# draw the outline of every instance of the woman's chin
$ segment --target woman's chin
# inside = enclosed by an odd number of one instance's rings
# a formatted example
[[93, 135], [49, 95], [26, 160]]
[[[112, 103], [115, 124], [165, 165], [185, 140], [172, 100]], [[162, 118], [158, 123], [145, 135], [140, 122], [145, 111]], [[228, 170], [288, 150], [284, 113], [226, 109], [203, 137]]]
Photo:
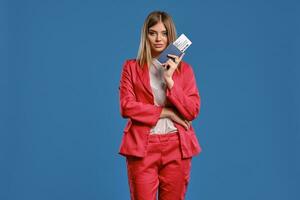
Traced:
[[154, 50], [155, 54], [159, 54], [163, 52], [164, 48], [155, 48]]

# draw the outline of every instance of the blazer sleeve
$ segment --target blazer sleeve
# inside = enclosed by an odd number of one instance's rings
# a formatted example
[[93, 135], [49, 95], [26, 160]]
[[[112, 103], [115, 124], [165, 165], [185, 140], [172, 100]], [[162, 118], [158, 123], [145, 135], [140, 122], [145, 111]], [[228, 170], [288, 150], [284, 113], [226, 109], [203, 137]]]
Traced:
[[120, 107], [121, 114], [123, 118], [129, 118], [136, 121], [152, 126], [156, 125], [156, 124], [160, 117], [163, 107], [145, 103], [141, 102], [138, 102], [134, 90], [132, 78], [132, 73], [130, 67], [130, 61], [125, 61], [122, 71], [120, 83], [119, 87]]
[[174, 105], [182, 116], [186, 119], [190, 121], [194, 120], [196, 118], [200, 111], [200, 105], [201, 101], [195, 78], [195, 76], [192, 67], [188, 65], [187, 64], [182, 72], [181, 72], [183, 76], [183, 81], [181, 86], [177, 82], [173, 82], [175, 83], [171, 89], [167, 88], [166, 95], [166, 96], [170, 102]]

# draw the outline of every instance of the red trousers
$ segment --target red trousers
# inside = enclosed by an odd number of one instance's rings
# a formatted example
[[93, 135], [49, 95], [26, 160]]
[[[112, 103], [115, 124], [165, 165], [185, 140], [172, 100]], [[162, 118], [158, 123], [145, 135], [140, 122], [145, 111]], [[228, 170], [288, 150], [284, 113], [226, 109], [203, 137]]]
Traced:
[[158, 135], [149, 135], [149, 142], [147, 148], [147, 153], [145, 157], [141, 158], [130, 156], [126, 157], [127, 169], [131, 200], [156, 200], [157, 195], [159, 200], [182, 200], [184, 199], [188, 183], [190, 178], [191, 158], [186, 159], [182, 159], [181, 156], [178, 133], [168, 133], [170, 134]]

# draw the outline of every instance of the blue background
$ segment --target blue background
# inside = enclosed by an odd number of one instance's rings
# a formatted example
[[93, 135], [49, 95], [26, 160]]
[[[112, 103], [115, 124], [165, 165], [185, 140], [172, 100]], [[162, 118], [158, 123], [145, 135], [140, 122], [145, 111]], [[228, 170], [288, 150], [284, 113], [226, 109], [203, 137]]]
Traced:
[[299, 57], [300, 53], [299, 3], [295, 1], [228, 0], [194, 1], [94, 1], [91, 0], [13, 1], [7, 0], [0, 3], [0, 82], [1, 88], [0, 109], [0, 200], [64, 200], [129, 199], [129, 191], [124, 157], [117, 155], [126, 120], [121, 118], [119, 111], [118, 85], [123, 62], [127, 59], [136, 57], [140, 36], [140, 30], [146, 16], [153, 10], [165, 10], [172, 15], [177, 27], [178, 34], [184, 33], [194, 42], [183, 59], [193, 66], [202, 100], [201, 114], [193, 123], [203, 149], [202, 153], [193, 159], [192, 176], [187, 195], [188, 200], [215, 200], [219, 199], [242, 200], [296, 200], [300, 199], [299, 187], [300, 183], [300, 95], [299, 91], [300, 81]]

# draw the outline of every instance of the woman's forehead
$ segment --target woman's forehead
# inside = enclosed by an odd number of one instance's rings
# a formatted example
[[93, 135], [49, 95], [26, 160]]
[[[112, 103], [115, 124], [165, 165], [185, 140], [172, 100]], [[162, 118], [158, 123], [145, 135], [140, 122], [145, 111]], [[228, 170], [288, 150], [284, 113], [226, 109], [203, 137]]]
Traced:
[[149, 32], [150, 30], [153, 31], [166, 31], [166, 27], [165, 26], [162, 22], [158, 22], [158, 23], [150, 27], [149, 28]]

